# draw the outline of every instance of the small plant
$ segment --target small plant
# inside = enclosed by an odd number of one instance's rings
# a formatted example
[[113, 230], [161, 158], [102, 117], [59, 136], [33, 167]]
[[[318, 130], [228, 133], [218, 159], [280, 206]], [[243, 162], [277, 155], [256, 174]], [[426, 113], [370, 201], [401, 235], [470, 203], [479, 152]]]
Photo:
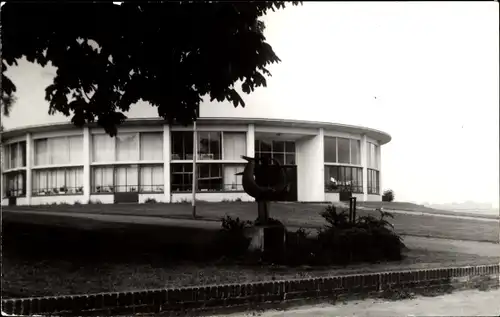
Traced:
[[88, 202], [88, 204], [101, 204], [103, 203], [99, 200], [91, 200], [91, 198]]
[[389, 190], [384, 191], [382, 197], [382, 201], [385, 202], [393, 202], [395, 198], [394, 191], [391, 189], [387, 189]]
[[144, 202], [144, 203], [148, 203], [152, 204], [153, 203], [157, 203], [156, 199], [152, 198], [147, 198]]
[[238, 218], [235, 219], [227, 215], [221, 219], [221, 229], [218, 234], [214, 243], [215, 251], [221, 256], [225, 256], [231, 258], [239, 257], [246, 253], [250, 243], [250, 239], [245, 236], [245, 230], [253, 224], [248, 221], [243, 221]]
[[242, 199], [239, 197], [235, 199], [235, 202], [242, 202]]
[[74, 205], [81, 205], [81, 202], [80, 201], [76, 201], [75, 200]]

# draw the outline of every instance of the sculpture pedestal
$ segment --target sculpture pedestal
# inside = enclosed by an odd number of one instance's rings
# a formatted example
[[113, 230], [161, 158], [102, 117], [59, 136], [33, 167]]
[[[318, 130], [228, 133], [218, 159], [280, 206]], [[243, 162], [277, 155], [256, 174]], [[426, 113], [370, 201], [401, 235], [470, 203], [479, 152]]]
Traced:
[[286, 230], [283, 226], [269, 225], [263, 225], [261, 226], [257, 226], [247, 229], [246, 235], [250, 240], [249, 250], [262, 252], [264, 260], [270, 262], [279, 262], [284, 261], [286, 241]]

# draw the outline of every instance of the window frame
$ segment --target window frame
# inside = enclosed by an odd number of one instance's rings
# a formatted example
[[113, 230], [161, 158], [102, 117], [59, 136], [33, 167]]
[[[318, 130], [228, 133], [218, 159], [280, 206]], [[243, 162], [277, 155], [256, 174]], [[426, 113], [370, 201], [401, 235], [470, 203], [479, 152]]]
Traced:
[[[346, 137], [334, 136], [324, 136], [324, 147], [323, 151], [324, 151], [323, 159], [325, 164], [344, 166], [354, 166], [356, 167], [361, 166], [361, 142], [359, 139]], [[339, 154], [338, 139], [340, 138], [349, 140], [349, 162], [347, 163], [343, 162], [339, 162]], [[332, 140], [333, 138], [335, 141], [335, 161], [329, 161], [325, 155], [326, 151], [326, 139]], [[353, 162], [353, 157], [352, 152], [353, 147], [352, 142], [357, 142], [358, 146], [358, 162]]]
[[[73, 166], [71, 167], [61, 167], [39, 168], [33, 170], [32, 179], [32, 196], [35, 197], [56, 196], [79, 195], [83, 195], [84, 186], [83, 171], [83, 166]], [[53, 176], [52, 173], [56, 173], [59, 171], [64, 171], [64, 186], [48, 188], [49, 178]], [[69, 172], [75, 172], [75, 185], [76, 181], [77, 170], [81, 170], [81, 178], [82, 182], [80, 186], [68, 186], [67, 181]], [[37, 174], [43, 172], [47, 173], [46, 178], [46, 182], [45, 187], [38, 188], [38, 186], [33, 186], [37, 181]], [[61, 190], [62, 188], [66, 189], [66, 190]], [[67, 190], [74, 189], [74, 191]], [[57, 190], [55, 192], [54, 188]], [[40, 194], [43, 192], [45, 194]]]
[[[367, 190], [368, 194], [375, 195], [380, 195], [380, 171], [375, 169], [369, 168], [367, 168]], [[372, 185], [373, 180], [372, 179], [374, 175], [375, 177], [375, 189]]]
[[[342, 165], [334, 164], [336, 165], [329, 164], [331, 165], [325, 165], [324, 176], [325, 182], [324, 186], [324, 190], [327, 194], [331, 192], [336, 193], [349, 189], [353, 189], [352, 193], [360, 194], [364, 194], [363, 187], [364, 182], [363, 177], [363, 168], [359, 166], [346, 165]], [[356, 176], [358, 176], [360, 180], [359, 184], [355, 185], [340, 184], [339, 186], [337, 183], [337, 189], [331, 188], [330, 184], [327, 183], [326, 178], [327, 168], [330, 175], [333, 174], [329, 170], [333, 168], [337, 169], [336, 174], [340, 176], [340, 169], [343, 168], [344, 170], [344, 179], [346, 174], [346, 170], [349, 169], [351, 177], [350, 177], [352, 181], [352, 175], [354, 170], [356, 170]], [[350, 181], [341, 180], [337, 179], [338, 182], [348, 182]]]

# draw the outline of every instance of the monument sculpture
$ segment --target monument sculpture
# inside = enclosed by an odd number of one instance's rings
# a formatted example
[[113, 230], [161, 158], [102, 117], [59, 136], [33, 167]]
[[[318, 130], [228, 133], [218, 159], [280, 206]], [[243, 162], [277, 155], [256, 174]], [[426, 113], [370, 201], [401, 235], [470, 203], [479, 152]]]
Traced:
[[242, 183], [244, 191], [256, 200], [258, 211], [258, 218], [251, 234], [251, 249], [263, 250], [265, 254], [270, 253], [274, 256], [282, 256], [284, 251], [286, 232], [285, 228], [274, 226], [269, 223], [269, 201], [279, 201], [288, 187], [286, 172], [277, 160], [269, 157], [253, 158], [246, 156], [241, 157], [248, 162], [243, 172], [237, 174], [242, 176]]

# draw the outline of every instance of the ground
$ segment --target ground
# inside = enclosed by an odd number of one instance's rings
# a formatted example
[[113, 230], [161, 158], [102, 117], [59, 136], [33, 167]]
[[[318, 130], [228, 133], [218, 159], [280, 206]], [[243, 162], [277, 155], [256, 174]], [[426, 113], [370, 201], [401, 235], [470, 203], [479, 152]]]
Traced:
[[407, 299], [396, 301], [366, 299], [368, 300], [354, 301], [332, 305], [328, 304], [308, 306], [281, 311], [272, 310], [262, 313], [250, 312], [252, 313], [242, 313], [227, 315], [227, 317], [246, 317], [250, 316], [273, 317], [303, 317], [316, 316], [320, 317], [325, 316], [365, 316], [375, 317], [398, 316], [500, 316], [500, 289], [485, 291], [473, 290], [465, 291], [433, 297], [418, 297], [411, 299]]
[[[414, 232], [421, 236], [405, 236], [405, 242], [409, 248], [406, 259], [401, 262], [357, 265], [350, 267], [300, 268], [274, 267], [248, 267], [218, 263], [173, 263], [156, 259], [164, 255], [152, 255], [146, 251], [138, 257], [130, 247], [147, 247], [161, 240], [175, 240], [182, 236], [183, 241], [197, 239], [197, 235], [203, 236], [202, 229], [216, 230], [221, 226], [216, 217], [227, 213], [247, 219], [254, 219], [255, 214], [251, 204], [200, 204], [198, 212], [206, 218], [213, 217], [213, 221], [187, 220], [191, 207], [185, 204], [171, 205], [126, 205], [48, 206], [36, 208], [24, 208], [36, 211], [23, 211], [19, 208], [4, 210], [3, 217], [4, 233], [13, 232], [20, 235], [16, 241], [9, 240], [12, 235], [4, 234], [3, 279], [3, 297], [20, 297], [110, 291], [125, 291], [141, 289], [203, 284], [224, 283], [345, 274], [349, 273], [476, 264], [499, 263], [500, 245], [496, 244], [470, 241], [458, 241], [420, 237], [425, 235], [450, 236], [486, 240], [494, 236], [488, 232], [495, 230], [495, 221], [477, 221], [430, 216], [421, 216], [397, 214], [393, 222], [399, 232]], [[38, 249], [37, 242], [59, 251], [66, 245], [75, 246], [82, 237], [96, 240], [96, 251], [102, 260], [91, 262], [65, 258], [49, 257]], [[315, 206], [300, 204], [278, 204], [273, 206], [274, 217], [284, 220], [288, 225], [312, 224], [321, 225], [321, 219], [313, 212], [321, 210]], [[104, 260], [107, 253], [121, 246], [124, 257], [117, 261]], [[51, 240], [43, 242], [47, 233], [58, 231], [69, 230]], [[22, 230], [16, 230], [13, 225], [21, 226]], [[185, 232], [189, 228], [194, 228], [191, 233]], [[53, 210], [48, 213], [41, 210]]]

